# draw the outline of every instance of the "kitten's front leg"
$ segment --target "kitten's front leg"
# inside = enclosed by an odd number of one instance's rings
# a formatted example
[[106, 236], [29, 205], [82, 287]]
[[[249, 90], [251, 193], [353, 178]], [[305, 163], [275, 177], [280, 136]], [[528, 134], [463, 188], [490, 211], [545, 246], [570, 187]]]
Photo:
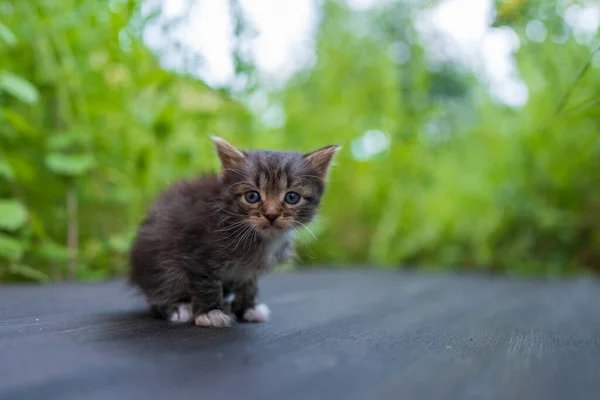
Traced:
[[222, 282], [215, 277], [204, 277], [194, 279], [193, 289], [194, 287], [194, 295], [192, 298], [192, 307], [194, 314], [194, 318], [196, 326], [209, 327], [226, 327], [231, 325], [233, 321], [232, 317], [223, 311], [223, 301]]
[[268, 320], [270, 313], [270, 311], [267, 305], [263, 303], [256, 305], [256, 297], [258, 293], [257, 279], [255, 278], [236, 286], [236, 294], [231, 306], [232, 311], [237, 317], [238, 321], [245, 322], [263, 322]]

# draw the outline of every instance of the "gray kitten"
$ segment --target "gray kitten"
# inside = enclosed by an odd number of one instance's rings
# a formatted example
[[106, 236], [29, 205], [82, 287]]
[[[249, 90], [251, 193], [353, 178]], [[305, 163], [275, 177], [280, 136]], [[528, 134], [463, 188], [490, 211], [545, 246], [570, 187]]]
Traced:
[[175, 322], [189, 323], [193, 320], [197, 326], [229, 326], [233, 321], [232, 314], [238, 321], [261, 322], [268, 319], [269, 309], [265, 304], [256, 304], [257, 278], [274, 266], [287, 260], [293, 255], [292, 238], [294, 230], [313, 219], [324, 191], [328, 167], [338, 147], [328, 146], [307, 154], [275, 151], [240, 151], [221, 138], [213, 138], [222, 167], [220, 174], [208, 175], [175, 184], [160, 195], [139, 228], [130, 256], [130, 282], [142, 290], [156, 316]]

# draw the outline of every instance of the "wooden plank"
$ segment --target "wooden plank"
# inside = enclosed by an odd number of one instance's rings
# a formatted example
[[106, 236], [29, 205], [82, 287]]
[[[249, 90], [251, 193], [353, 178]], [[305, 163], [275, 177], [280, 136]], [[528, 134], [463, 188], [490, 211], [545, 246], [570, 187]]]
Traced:
[[597, 399], [600, 392], [600, 284], [590, 280], [549, 282], [369, 271], [316, 271], [268, 276], [263, 282], [262, 298], [272, 309], [272, 321], [257, 325], [240, 325], [226, 329], [203, 329], [192, 326], [178, 326], [150, 318], [142, 301], [122, 283], [0, 286], [0, 399], [160, 399], [164, 398], [307, 399]]

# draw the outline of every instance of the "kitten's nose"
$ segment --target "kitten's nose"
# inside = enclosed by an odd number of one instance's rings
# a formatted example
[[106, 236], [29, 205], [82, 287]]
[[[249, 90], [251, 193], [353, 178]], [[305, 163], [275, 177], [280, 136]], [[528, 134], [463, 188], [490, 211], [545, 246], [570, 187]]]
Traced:
[[275, 221], [279, 216], [278, 214], [274, 213], [265, 213], [264, 215], [267, 220], [273, 224]]

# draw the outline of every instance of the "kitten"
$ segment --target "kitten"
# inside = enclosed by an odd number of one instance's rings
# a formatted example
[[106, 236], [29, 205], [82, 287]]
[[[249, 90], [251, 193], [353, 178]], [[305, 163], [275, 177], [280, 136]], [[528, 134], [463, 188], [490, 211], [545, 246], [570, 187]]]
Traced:
[[330, 162], [339, 147], [328, 146], [306, 154], [274, 151], [240, 151], [221, 138], [213, 138], [221, 164], [220, 174], [210, 175], [177, 183], [160, 195], [139, 228], [130, 256], [130, 282], [139, 288], [146, 297], [155, 315], [176, 322], [188, 323], [193, 320], [197, 326], [223, 327], [232, 324], [234, 315], [238, 321], [261, 322], [269, 318], [269, 310], [265, 304], [256, 304], [257, 278], [274, 266], [287, 260], [293, 255], [292, 236], [295, 229], [309, 222], [315, 215], [325, 188], [325, 181]]

